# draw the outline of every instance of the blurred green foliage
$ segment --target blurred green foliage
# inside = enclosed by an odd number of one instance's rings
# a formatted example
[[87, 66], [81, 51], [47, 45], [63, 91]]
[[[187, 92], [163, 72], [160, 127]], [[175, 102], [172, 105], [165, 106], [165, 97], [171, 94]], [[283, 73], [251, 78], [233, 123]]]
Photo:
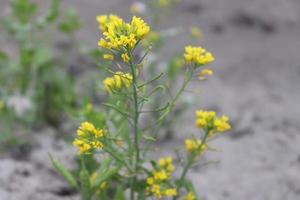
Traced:
[[1, 18], [0, 24], [1, 36], [9, 41], [9, 49], [4, 49], [0, 50], [0, 102], [4, 105], [0, 109], [1, 122], [0, 126], [6, 134], [1, 134], [0, 141], [6, 140], [8, 137], [1, 137], [8, 134], [16, 124], [30, 127], [45, 123], [57, 126], [63, 118], [65, 109], [75, 106], [74, 81], [66, 65], [68, 57], [68, 49], [57, 49], [56, 46], [58, 42], [59, 35], [73, 38], [75, 33], [80, 27], [80, 22], [74, 9], [69, 9], [66, 13], [60, 14], [60, 0], [52, 0], [50, 5], [45, 12], [38, 12], [38, 5], [28, 0], [11, 0], [9, 13]]

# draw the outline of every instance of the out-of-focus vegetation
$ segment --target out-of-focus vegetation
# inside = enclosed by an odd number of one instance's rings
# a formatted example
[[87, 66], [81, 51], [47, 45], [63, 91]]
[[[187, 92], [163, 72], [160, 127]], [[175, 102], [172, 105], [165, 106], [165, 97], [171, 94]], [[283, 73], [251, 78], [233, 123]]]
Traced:
[[66, 63], [69, 58], [69, 52], [70, 48], [56, 48], [59, 36], [67, 35], [69, 38], [74, 39], [74, 34], [80, 27], [80, 23], [73, 9], [69, 9], [64, 13], [60, 13], [60, 0], [52, 0], [50, 5], [45, 12], [39, 12], [38, 5], [27, 0], [10, 0], [10, 6], [9, 13], [0, 19], [1, 36], [9, 42], [10, 46], [5, 49], [0, 49], [0, 98], [1, 106], [0, 110], [1, 120], [1, 134], [0, 141], [15, 141], [13, 132], [18, 128], [23, 132], [30, 131], [30, 129], [39, 125], [45, 123], [57, 126], [64, 117], [65, 109], [74, 106], [75, 100], [73, 84], [74, 84], [74, 79], [67, 70]]

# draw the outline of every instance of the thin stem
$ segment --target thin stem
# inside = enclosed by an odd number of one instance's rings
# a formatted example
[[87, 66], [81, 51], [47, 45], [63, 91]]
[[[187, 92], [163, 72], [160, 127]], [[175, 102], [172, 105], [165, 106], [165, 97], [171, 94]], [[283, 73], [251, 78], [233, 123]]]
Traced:
[[[139, 134], [138, 130], [139, 112], [138, 94], [137, 85], [137, 75], [136, 68], [133, 63], [132, 61], [133, 57], [130, 51], [128, 49], [127, 53], [129, 54], [130, 61], [129, 59], [129, 65], [132, 75], [132, 83], [133, 95], [134, 111], [133, 115], [134, 135], [134, 140], [135, 154], [134, 167], [136, 173], [138, 170], [138, 166], [140, 159], [140, 154], [138, 134]], [[135, 199], [133, 187], [131, 187], [130, 199], [133, 200]], [[136, 175], [132, 178], [131, 186], [135, 186], [137, 179]]]
[[[190, 155], [186, 164], [181, 174], [180, 178], [178, 182], [179, 182], [179, 185], [177, 186], [177, 190], [178, 192], [181, 187], [182, 187], [182, 183], [185, 178], [187, 173], [194, 163], [195, 157], [198, 155], [193, 155], [195, 154], [191, 155]], [[205, 133], [201, 143], [199, 147], [200, 151], [202, 149], [205, 144], [207, 139], [208, 139], [209, 131], [211, 130], [205, 129]], [[176, 200], [177, 199], [176, 195], [174, 198], [173, 196], [173, 200]]]

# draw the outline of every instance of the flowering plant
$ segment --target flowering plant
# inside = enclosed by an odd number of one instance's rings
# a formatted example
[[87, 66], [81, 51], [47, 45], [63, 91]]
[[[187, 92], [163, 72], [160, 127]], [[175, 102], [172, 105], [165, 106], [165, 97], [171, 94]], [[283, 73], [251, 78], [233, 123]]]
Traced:
[[[107, 110], [104, 122], [95, 124], [88, 121], [82, 123], [78, 129], [73, 145], [78, 148], [78, 157], [80, 161], [79, 180], [56, 160], [51, 158], [56, 169], [64, 176], [71, 186], [76, 188], [80, 191], [83, 200], [100, 199], [127, 199], [134, 200], [172, 198], [173, 199], [194, 200], [198, 198], [192, 183], [187, 179], [186, 175], [204, 152], [210, 150], [208, 143], [212, 137], [230, 129], [229, 118], [224, 115], [220, 117], [213, 111], [196, 110], [196, 126], [200, 129], [200, 134], [196, 134], [182, 143], [187, 157], [175, 159], [171, 156], [161, 158], [157, 160], [150, 159], [151, 150], [157, 140], [151, 133], [155, 126], [159, 125], [172, 110], [177, 101], [197, 71], [201, 73], [213, 73], [208, 69], [201, 69], [214, 60], [213, 54], [201, 47], [186, 46], [183, 57], [185, 61], [183, 83], [178, 90], [163, 107], [152, 110], [147, 110], [147, 106], [155, 92], [164, 95], [164, 86], [160, 85], [149, 87], [149, 85], [154, 83], [163, 76], [160, 74], [148, 80], [143, 80], [143, 63], [147, 56], [147, 52], [139, 58], [136, 54], [140, 44], [149, 33], [151, 29], [146, 22], [140, 18], [134, 16], [129, 24], [116, 15], [103, 15], [97, 17], [100, 29], [103, 33], [103, 37], [99, 41], [99, 46], [105, 50], [104, 58], [117, 66], [117, 71], [113, 67], [105, 69], [113, 75], [103, 80], [103, 87], [107, 94], [107, 102], [103, 103]], [[144, 126], [143, 120], [152, 112], [158, 113], [158, 117], [153, 124]], [[174, 175], [179, 173], [179, 177]]]

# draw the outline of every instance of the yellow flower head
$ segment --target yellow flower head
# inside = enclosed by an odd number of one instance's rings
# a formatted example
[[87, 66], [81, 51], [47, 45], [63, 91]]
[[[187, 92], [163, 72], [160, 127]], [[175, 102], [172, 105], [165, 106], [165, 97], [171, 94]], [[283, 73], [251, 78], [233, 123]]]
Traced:
[[104, 54], [103, 57], [104, 59], [109, 60], [114, 60], [114, 55], [110, 54]]
[[171, 188], [164, 190], [164, 195], [167, 197], [172, 197], [177, 196], [177, 192], [176, 188]]
[[129, 62], [130, 59], [127, 53], [123, 53], [121, 56], [123, 60], [125, 63]]
[[182, 199], [185, 200], [196, 200], [196, 196], [191, 192], [190, 192]]
[[106, 90], [106, 91], [110, 92], [120, 90], [124, 87], [125, 88], [129, 88], [132, 82], [132, 78], [131, 74], [127, 73], [124, 73], [120, 71], [117, 71], [113, 77], [108, 77], [105, 79], [104, 79], [103, 83]]
[[100, 141], [106, 134], [106, 130], [104, 129], [97, 129], [92, 123], [88, 122], [83, 122], [77, 130], [77, 136], [73, 142], [73, 145], [78, 148], [80, 153], [84, 154], [87, 153], [91, 153], [91, 151], [95, 149], [99, 149], [103, 148], [103, 145], [101, 141]]
[[200, 110], [196, 111], [196, 125], [200, 128], [201, 128], [205, 129], [211, 133], [214, 133], [219, 132], [219, 133], [223, 132], [228, 131], [231, 127], [229, 123], [229, 118], [225, 115], [224, 115], [219, 118], [217, 117], [215, 112], [213, 111], [207, 111]]
[[96, 18], [99, 23], [100, 28], [103, 32], [103, 36], [98, 43], [98, 45], [106, 49], [113, 49], [119, 51], [124, 52], [124, 49], [132, 49], [136, 46], [137, 42], [144, 38], [150, 31], [150, 27], [140, 18], [133, 16], [131, 23], [127, 23], [123, 21], [123, 19], [114, 15], [107, 16], [103, 15]]
[[208, 52], [203, 48], [202, 47], [198, 47], [186, 46], [185, 49], [184, 57], [186, 62], [189, 63], [194, 63], [201, 66], [204, 65], [208, 64], [214, 61], [214, 57], [213, 57], [212, 53]]
[[152, 175], [146, 179], [146, 182], [148, 186], [146, 190], [149, 195], [153, 195], [157, 198], [162, 198], [163, 196], [168, 197], [176, 196], [178, 191], [174, 188], [170, 188], [164, 189], [162, 188], [166, 188], [166, 184], [171, 177], [172, 172], [176, 169], [173, 165], [173, 161], [172, 157], [167, 157], [165, 158], [160, 158], [158, 162], [158, 166], [153, 170]]
[[201, 80], [206, 80], [208, 76], [212, 76], [213, 74], [213, 70], [209, 69], [205, 69], [201, 70], [198, 74], [198, 78]]
[[185, 142], [185, 147], [187, 152], [192, 153], [201, 153], [206, 149], [206, 145], [201, 143], [203, 142], [202, 141], [198, 139], [186, 139]]

